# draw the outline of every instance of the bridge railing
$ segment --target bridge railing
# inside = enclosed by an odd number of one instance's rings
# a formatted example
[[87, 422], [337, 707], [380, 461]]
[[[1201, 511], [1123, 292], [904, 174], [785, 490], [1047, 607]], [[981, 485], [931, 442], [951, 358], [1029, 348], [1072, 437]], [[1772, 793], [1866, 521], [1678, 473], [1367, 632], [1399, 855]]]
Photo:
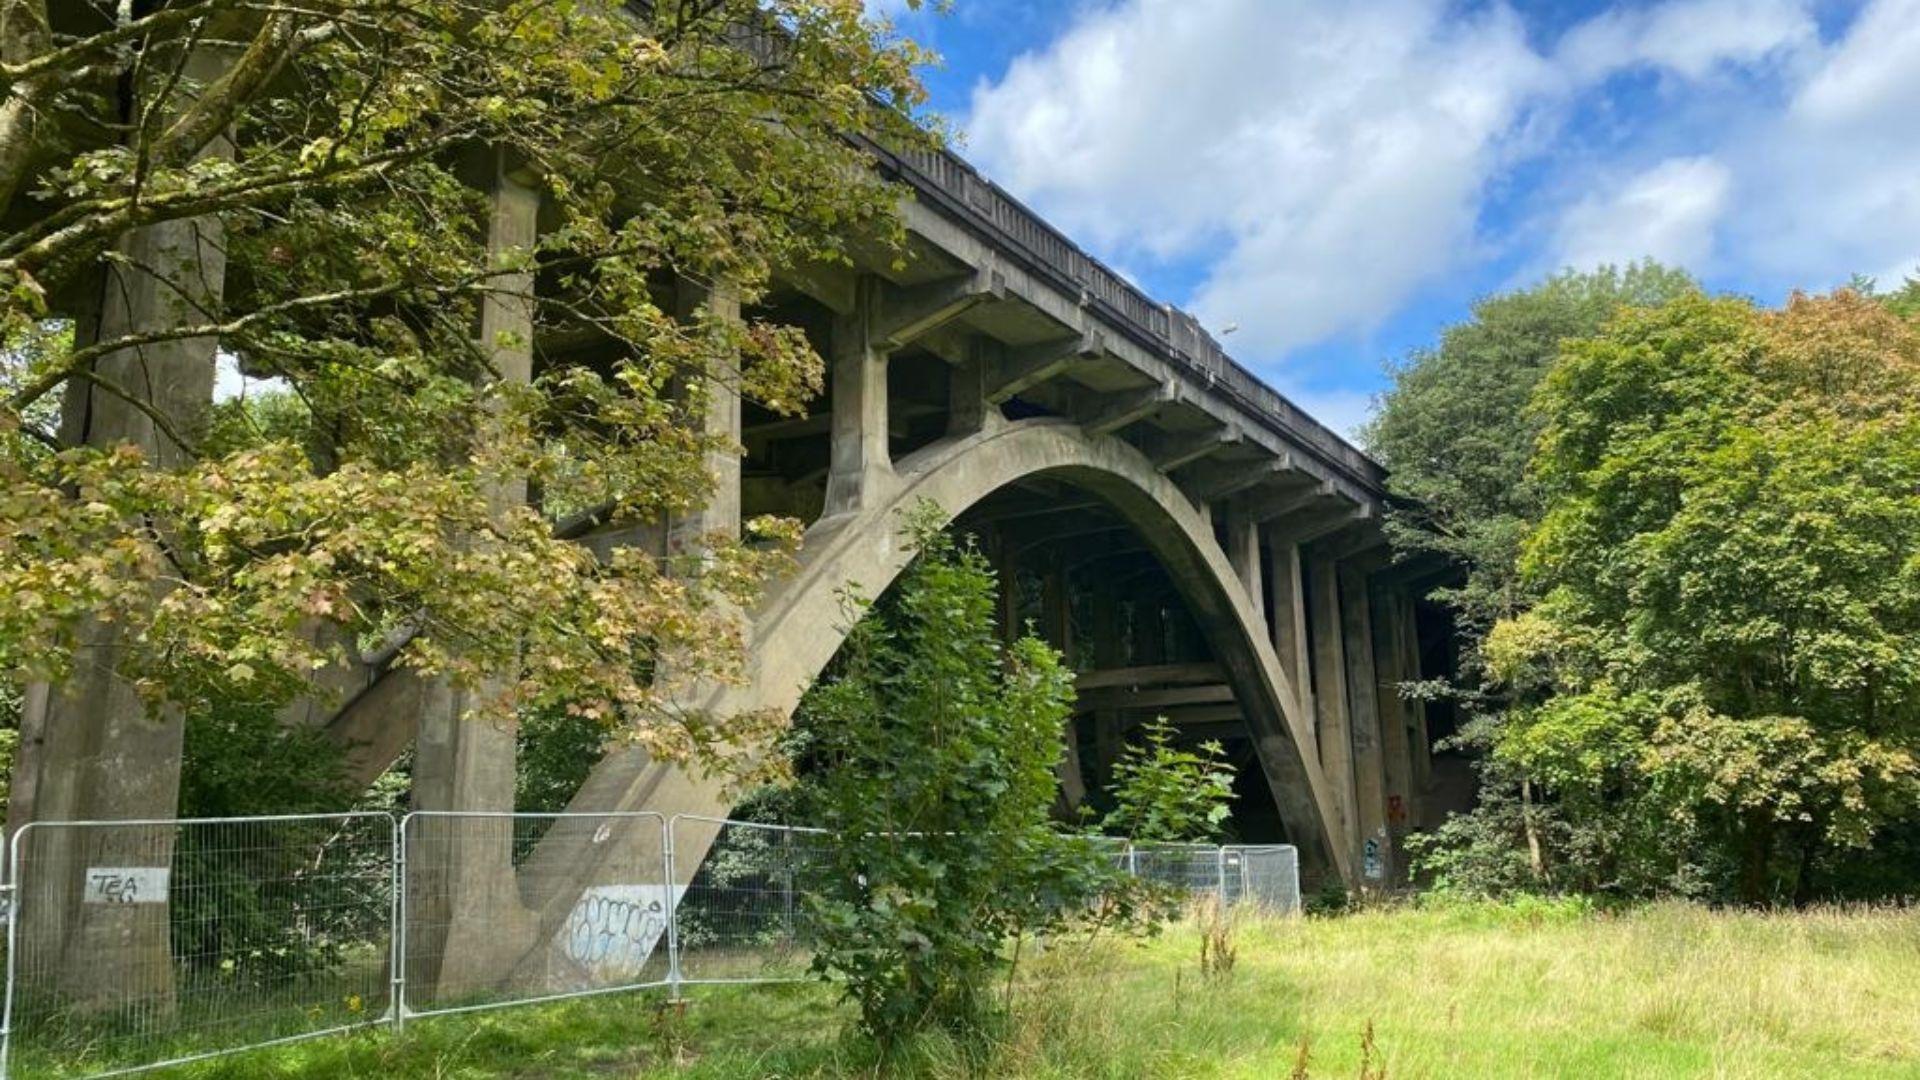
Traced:
[[[6, 850], [5, 1006], [0, 1025], [0, 1077], [120, 1075], [409, 1019], [622, 991], [660, 989], [675, 998], [687, 984], [790, 982], [810, 977], [809, 899], [832, 888], [831, 836], [817, 829], [691, 815], [417, 813], [399, 819], [380, 812], [220, 819], [35, 823], [16, 831]], [[1283, 913], [1299, 910], [1298, 860], [1292, 847], [1139, 844], [1104, 838], [1116, 868], [1193, 893]]]

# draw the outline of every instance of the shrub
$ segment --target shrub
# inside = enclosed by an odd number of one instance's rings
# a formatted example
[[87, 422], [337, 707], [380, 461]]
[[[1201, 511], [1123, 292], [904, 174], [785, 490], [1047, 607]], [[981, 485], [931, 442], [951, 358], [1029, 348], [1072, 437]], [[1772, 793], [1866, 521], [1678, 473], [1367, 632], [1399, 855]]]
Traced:
[[990, 987], [1010, 940], [1078, 925], [1126, 923], [1133, 909], [1110, 891], [1120, 877], [1114, 860], [1089, 838], [1059, 833], [1050, 820], [1063, 725], [1069, 713], [1072, 679], [1057, 653], [1031, 636], [1004, 647], [995, 631], [995, 575], [981, 553], [940, 530], [937, 508], [921, 508], [910, 518], [907, 537], [918, 554], [893, 594], [878, 607], [849, 596], [846, 616], [855, 620], [836, 672], [807, 693], [799, 717], [810, 771], [807, 813], [831, 834], [829, 892], [808, 899], [818, 945], [813, 970], [837, 978], [859, 1009], [862, 1028], [885, 1048], [920, 1030], [977, 1035], [996, 1009]]
[[1106, 832], [1136, 841], [1199, 842], [1218, 840], [1223, 825], [1230, 816], [1235, 773], [1218, 742], [1204, 742], [1192, 751], [1173, 745], [1173, 727], [1163, 716], [1145, 725], [1145, 744], [1128, 744], [1114, 765], [1114, 779], [1109, 788], [1114, 807], [1101, 822]]

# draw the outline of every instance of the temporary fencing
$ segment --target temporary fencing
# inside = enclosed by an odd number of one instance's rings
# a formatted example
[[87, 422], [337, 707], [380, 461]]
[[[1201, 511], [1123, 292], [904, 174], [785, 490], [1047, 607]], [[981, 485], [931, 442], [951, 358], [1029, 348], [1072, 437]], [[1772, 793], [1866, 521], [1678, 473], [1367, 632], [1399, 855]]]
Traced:
[[108, 1075], [382, 1023], [395, 1015], [390, 996], [397, 842], [394, 818], [384, 814], [335, 814], [221, 819], [32, 823], [13, 835], [10, 851], [3, 1059], [13, 1074]]
[[[809, 977], [809, 900], [832, 890], [833, 838], [822, 830], [691, 815], [664, 818], [657, 813], [541, 814], [416, 812], [399, 819], [377, 812], [218, 819], [33, 823], [15, 832], [6, 851], [5, 1007], [0, 1014], [0, 1077], [117, 1075], [420, 1017], [615, 992], [711, 983], [768, 983]], [[1285, 845], [1136, 844], [1099, 838], [1115, 867], [1179, 890], [1286, 914], [1300, 908], [1297, 852]]]

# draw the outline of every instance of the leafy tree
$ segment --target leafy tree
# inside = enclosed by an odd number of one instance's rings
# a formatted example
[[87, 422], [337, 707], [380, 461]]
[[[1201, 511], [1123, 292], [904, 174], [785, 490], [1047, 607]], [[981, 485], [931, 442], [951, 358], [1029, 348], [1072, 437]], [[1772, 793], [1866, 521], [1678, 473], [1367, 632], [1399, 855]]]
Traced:
[[938, 529], [938, 517], [922, 510], [908, 527], [917, 556], [894, 591], [877, 606], [850, 598], [847, 615], [856, 622], [841, 653], [838, 672], [814, 686], [805, 697], [796, 726], [805, 740], [806, 816], [831, 832], [829, 880], [845, 889], [808, 899], [818, 946], [813, 968], [838, 978], [860, 1010], [862, 1028], [889, 1047], [917, 1029], [976, 1033], [993, 1010], [991, 983], [1008, 942], [1080, 920], [1112, 917], [1117, 909], [1095, 903], [1118, 877], [1112, 861], [1089, 838], [1062, 834], [1051, 823], [1062, 726], [1069, 715], [1073, 683], [1058, 654], [1033, 636], [1003, 647], [996, 631], [996, 585], [985, 557]]
[[1100, 822], [1108, 834], [1140, 842], [1204, 842], [1218, 840], [1232, 808], [1234, 772], [1219, 743], [1208, 741], [1191, 750], [1173, 745], [1173, 726], [1162, 716], [1145, 726], [1145, 743], [1128, 743], [1114, 764], [1114, 779], [1108, 787], [1114, 806]]
[[1491, 297], [1474, 304], [1471, 320], [1446, 329], [1437, 347], [1419, 350], [1391, 369], [1393, 385], [1378, 401], [1378, 413], [1362, 433], [1368, 449], [1389, 468], [1389, 488], [1407, 501], [1387, 522], [1397, 550], [1441, 554], [1463, 567], [1464, 582], [1437, 593], [1457, 614], [1472, 668], [1474, 644], [1498, 619], [1524, 608], [1529, 593], [1517, 570], [1521, 540], [1541, 513], [1541, 494], [1527, 469], [1544, 420], [1527, 406], [1539, 382], [1558, 358], [1563, 341], [1596, 335], [1622, 306], [1653, 306], [1697, 288], [1685, 273], [1648, 262], [1584, 272], [1566, 271], [1524, 290]]
[[1685, 877], [1750, 900], [1812, 892], [1811, 870], [1825, 850], [1865, 847], [1886, 824], [1920, 812], [1920, 412], [1920, 326], [1862, 295], [1847, 290], [1766, 313], [1741, 300], [1689, 296], [1620, 316], [1603, 335], [1572, 343], [1539, 388], [1535, 404], [1544, 426], [1534, 470], [1546, 511], [1524, 545], [1521, 570], [1539, 602], [1496, 625], [1485, 646], [1489, 664], [1517, 702], [1494, 741], [1494, 757], [1552, 791], [1564, 815], [1598, 842], [1573, 861], [1584, 885], [1640, 892], [1669, 888]]
[[[897, 238], [893, 194], [847, 135], [916, 140], [917, 49], [865, 23], [860, 6], [835, 0], [719, 0], [645, 6], [610, 0], [322, 0], [289, 5], [223, 0], [138, 5], [21, 0], [0, 9], [0, 305], [0, 392], [0, 666], [18, 683], [67, 677], [86, 628], [113, 626], [116, 663], [152, 708], [321, 694], [315, 674], [366, 661], [498, 688], [482, 705], [496, 711], [559, 709], [626, 724], [652, 752], [682, 757], [739, 731], [682, 723], [662, 708], [650, 656], [670, 651], [685, 678], [730, 677], [739, 662], [732, 616], [783, 549], [724, 543], [692, 578], [631, 550], [600, 563], [569, 539], [585, 524], [649, 519], [703, 499], [707, 453], [726, 451], [695, 422], [711, 392], [737, 393], [791, 412], [820, 384], [820, 363], [798, 330], [752, 317], [774, 267], [845, 259], [848, 243]], [[529, 306], [537, 329], [596, 349], [543, 349], [530, 385], [501, 377], [493, 354], [514, 340], [477, 340], [482, 308]], [[486, 186], [503, 174], [541, 193], [541, 233], [528, 244], [490, 245]], [[210, 407], [216, 353], [286, 389], [271, 415]], [[738, 321], [712, 304], [681, 313], [664, 293], [673, 277], [730, 290], [750, 311]], [[108, 405], [150, 434], [82, 431]], [[755, 536], [790, 541], [792, 528], [763, 522]], [[158, 390], [137, 373], [150, 361], [166, 372]], [[130, 315], [116, 297], [161, 297]]]
[[[1415, 352], [1392, 370], [1393, 385], [1378, 401], [1378, 413], [1362, 434], [1368, 449], [1389, 467], [1389, 488], [1405, 502], [1388, 516], [1387, 531], [1397, 552], [1438, 554], [1460, 568], [1458, 579], [1433, 593], [1453, 614], [1462, 659], [1454, 684], [1437, 690], [1453, 698], [1463, 717], [1458, 742], [1484, 751], [1498, 730], [1504, 704], [1498, 691], [1489, 696], [1481, 643], [1495, 622], [1524, 610], [1535, 594], [1518, 569], [1522, 541], [1543, 512], [1543, 496], [1528, 468], [1545, 419], [1528, 406], [1541, 380], [1558, 359], [1564, 342], [1597, 334], [1622, 306], [1655, 306], [1698, 288], [1687, 274], [1646, 261], [1624, 267], [1559, 273], [1530, 288], [1480, 300], [1470, 321], [1447, 328], [1437, 346]], [[1451, 827], [1449, 836], [1485, 846], [1484, 856], [1459, 865], [1508, 865], [1497, 851], [1539, 852], [1544, 833], [1562, 828], [1555, 808], [1538, 804], [1526, 776], [1485, 755], [1478, 761], [1483, 799], [1474, 819]], [[1542, 885], [1546, 867], [1537, 858], [1529, 861], [1533, 882]]]

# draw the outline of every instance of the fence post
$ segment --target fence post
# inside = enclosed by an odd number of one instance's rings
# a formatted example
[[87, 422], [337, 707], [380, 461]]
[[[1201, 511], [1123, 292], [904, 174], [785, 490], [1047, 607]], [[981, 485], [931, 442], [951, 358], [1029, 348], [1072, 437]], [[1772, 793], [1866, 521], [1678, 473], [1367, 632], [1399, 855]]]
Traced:
[[1228, 902], [1226, 883], [1226, 847], [1222, 845], [1216, 847], [1217, 871], [1217, 895], [1219, 905], [1224, 909]]
[[4, 1005], [0, 1007], [0, 1080], [10, 1076], [11, 1061], [10, 1054], [13, 1029], [19, 946], [18, 933], [24, 890], [20, 889], [21, 869], [20, 853], [23, 837], [34, 828], [34, 823], [28, 822], [7, 838], [4, 885], [7, 901], [6, 947]]
[[393, 1022], [396, 1033], [403, 1031], [406, 1017], [405, 986], [406, 929], [408, 910], [406, 860], [407, 856], [407, 826], [414, 815], [410, 812], [398, 821], [394, 835], [393, 875], [394, 879], [393, 924], [390, 933], [390, 969]]
[[680, 897], [677, 892], [676, 863], [674, 836], [680, 815], [676, 815], [663, 823], [663, 851], [666, 874], [665, 887], [667, 910], [667, 930], [669, 1003], [681, 1002], [681, 972], [678, 935], [678, 910]]
[[1130, 877], [1138, 879], [1137, 854], [1137, 849], [1131, 840], [1127, 845], [1127, 870]]
[[793, 832], [790, 827], [783, 827], [781, 831], [783, 853], [784, 901], [784, 933], [790, 940], [794, 935], [794, 913], [796, 882], [796, 875], [792, 851], [792, 840]]

